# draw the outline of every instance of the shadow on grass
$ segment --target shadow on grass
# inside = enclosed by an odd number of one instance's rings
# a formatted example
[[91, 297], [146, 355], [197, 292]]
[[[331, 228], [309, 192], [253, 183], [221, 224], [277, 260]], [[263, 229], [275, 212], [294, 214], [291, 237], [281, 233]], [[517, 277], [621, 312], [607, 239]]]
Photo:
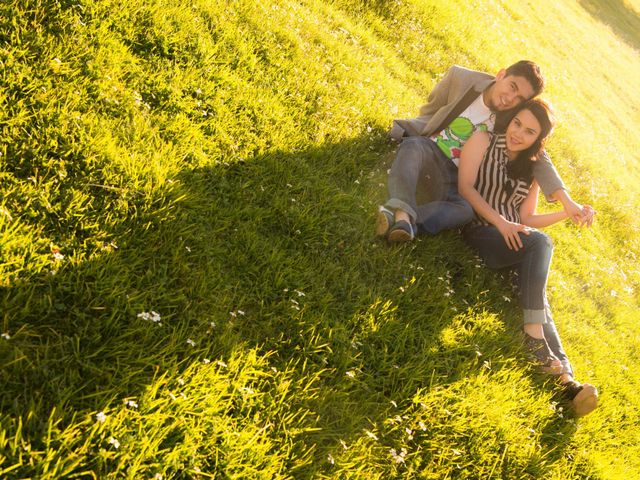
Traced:
[[601, 22], [610, 27], [615, 34], [623, 41], [639, 52], [640, 50], [640, 17], [637, 12], [625, 4], [624, 0], [580, 0], [580, 5], [596, 19]]
[[[23, 418], [26, 433], [38, 447], [46, 435], [47, 418], [55, 406], [64, 423], [140, 395], [161, 372], [175, 373], [202, 358], [225, 359], [240, 348], [258, 348], [279, 370], [293, 364], [300, 365], [299, 376], [314, 374], [319, 377], [316, 396], [301, 394], [298, 401], [316, 413], [318, 433], [307, 434], [305, 442], [316, 445], [320, 460], [342, 440], [355, 442], [365, 430], [381, 429], [398, 405], [412, 406], [416, 392], [442, 389], [482, 370], [485, 359], [517, 357], [517, 345], [494, 327], [477, 327], [463, 315], [469, 309], [502, 312], [489, 292], [503, 289], [496, 276], [476, 267], [476, 261], [454, 232], [418, 241], [406, 247], [389, 248], [372, 237], [375, 207], [382, 198], [389, 152], [380, 131], [354, 139], [295, 152], [273, 152], [248, 161], [182, 172], [165, 193], [165, 206], [131, 222], [113, 250], [75, 266], [0, 290], [5, 325], [12, 331], [11, 341], [2, 343], [2, 413], [9, 419]], [[159, 323], [140, 318], [138, 314], [153, 311], [160, 313]]]

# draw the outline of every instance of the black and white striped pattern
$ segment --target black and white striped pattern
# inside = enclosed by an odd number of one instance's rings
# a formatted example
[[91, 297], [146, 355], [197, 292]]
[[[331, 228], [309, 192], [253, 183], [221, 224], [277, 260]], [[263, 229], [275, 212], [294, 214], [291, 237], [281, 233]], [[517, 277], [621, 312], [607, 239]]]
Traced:
[[[490, 206], [509, 221], [519, 223], [520, 221], [519, 208], [529, 192], [530, 185], [523, 180], [517, 180], [510, 178], [507, 172], [507, 166], [508, 158], [506, 148], [506, 135], [492, 135], [489, 147], [486, 152], [478, 171], [475, 188]], [[473, 224], [489, 225], [490, 223], [477, 214]]]

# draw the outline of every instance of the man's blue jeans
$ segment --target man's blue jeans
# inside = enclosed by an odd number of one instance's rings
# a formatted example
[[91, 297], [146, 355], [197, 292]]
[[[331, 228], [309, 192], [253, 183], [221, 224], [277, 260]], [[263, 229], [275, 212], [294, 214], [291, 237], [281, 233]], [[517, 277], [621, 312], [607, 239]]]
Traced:
[[561, 362], [566, 373], [572, 374], [571, 366], [563, 347], [552, 317], [546, 294], [546, 285], [553, 252], [553, 246], [549, 237], [540, 231], [534, 230], [528, 235], [519, 233], [524, 247], [517, 251], [509, 249], [503, 237], [495, 226], [473, 226], [469, 225], [464, 229], [463, 236], [466, 242], [477, 251], [488, 267], [495, 269], [516, 268], [518, 273], [521, 306], [524, 310], [525, 323], [541, 323], [546, 340], [551, 350]]
[[435, 234], [445, 229], [456, 228], [468, 223], [474, 216], [473, 210], [467, 201], [462, 198], [458, 192], [458, 170], [454, 163], [446, 157], [436, 144], [429, 138], [421, 136], [405, 137], [398, 148], [395, 160], [390, 171], [388, 181], [389, 200], [384, 205], [391, 210], [400, 209], [408, 213], [421, 233]]

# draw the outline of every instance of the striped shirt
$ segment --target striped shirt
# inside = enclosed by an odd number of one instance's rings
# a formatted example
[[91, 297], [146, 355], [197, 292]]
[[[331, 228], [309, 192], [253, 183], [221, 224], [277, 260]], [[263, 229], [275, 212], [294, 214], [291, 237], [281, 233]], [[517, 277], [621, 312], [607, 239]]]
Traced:
[[[508, 175], [507, 166], [509, 159], [507, 155], [505, 135], [490, 134], [490, 144], [480, 165], [475, 185], [476, 189], [488, 204], [508, 221], [519, 223], [520, 219], [519, 209], [529, 192], [530, 184], [521, 179], [513, 179]], [[476, 213], [476, 217], [471, 223], [477, 225], [490, 225], [490, 223]]]

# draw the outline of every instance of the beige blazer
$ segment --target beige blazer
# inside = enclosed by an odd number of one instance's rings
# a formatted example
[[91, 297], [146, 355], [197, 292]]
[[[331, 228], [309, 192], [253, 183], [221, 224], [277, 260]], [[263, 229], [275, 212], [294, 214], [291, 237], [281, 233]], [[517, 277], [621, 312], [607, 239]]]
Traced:
[[394, 120], [390, 135], [395, 141], [401, 141], [403, 136], [414, 136], [421, 135], [428, 136], [443, 129], [449, 123], [469, 105], [494, 81], [495, 77], [483, 72], [471, 70], [454, 64], [447, 72], [440, 82], [436, 85], [427, 99], [427, 103], [420, 108], [419, 117], [408, 120]]

